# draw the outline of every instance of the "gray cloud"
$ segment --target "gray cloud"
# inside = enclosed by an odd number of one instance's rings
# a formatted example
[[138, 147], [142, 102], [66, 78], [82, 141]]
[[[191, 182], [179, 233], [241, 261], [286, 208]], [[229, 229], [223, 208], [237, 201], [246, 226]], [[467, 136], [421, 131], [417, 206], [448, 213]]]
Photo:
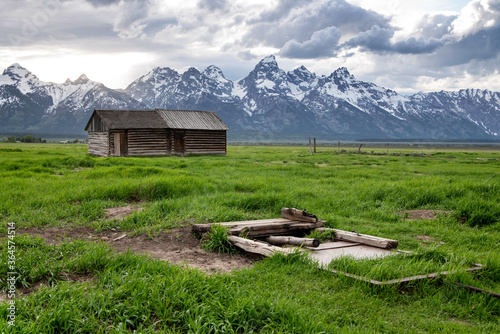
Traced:
[[99, 7], [103, 7], [108, 6], [119, 3], [122, 0], [86, 0], [87, 2], [91, 4], [95, 7], [97, 8]]
[[332, 57], [337, 47], [338, 43], [342, 35], [340, 30], [335, 27], [330, 27], [314, 32], [310, 40], [301, 43], [295, 40], [288, 41], [280, 51], [278, 55], [291, 58], [309, 58]]
[[426, 38], [431, 38], [440, 39], [449, 34], [452, 28], [451, 25], [453, 21], [457, 19], [458, 15], [445, 15], [439, 14], [435, 15], [427, 14], [422, 17], [422, 18], [416, 25], [415, 33], [415, 37]]
[[238, 58], [239, 58], [243, 60], [248, 61], [257, 59], [257, 58], [254, 54], [249, 51], [241, 51], [237, 53]]
[[274, 8], [268, 11], [264, 12], [257, 18], [249, 21], [250, 24], [258, 23], [259, 22], [263, 22], [276, 23], [276, 21], [287, 17], [293, 9], [300, 8], [300, 5], [304, 5], [304, 2], [300, 0], [279, 0], [278, 5]]
[[147, 21], [150, 7], [152, 3], [152, 0], [129, 0], [125, 2], [121, 2], [119, 12], [115, 19], [114, 26], [114, 31], [118, 32], [119, 36], [123, 38], [135, 38], [141, 36], [144, 30], [147, 26]]
[[292, 0], [286, 1], [282, 0], [275, 9], [264, 13], [257, 18], [248, 22], [250, 28], [243, 38], [243, 45], [248, 46], [263, 45], [279, 48], [283, 47], [287, 42], [294, 40], [299, 43], [303, 43], [311, 39], [314, 33], [330, 27], [337, 27], [344, 34], [356, 34], [369, 29], [374, 25], [385, 28], [390, 27], [389, 19], [377, 13], [350, 4], [344, 0], [334, 0], [307, 2]]
[[431, 58], [427, 58], [426, 61], [429, 65], [438, 66], [452, 66], [465, 64], [473, 60], [485, 60], [495, 58], [500, 54], [500, 26], [484, 29], [474, 34], [469, 35], [462, 39], [453, 43], [449, 43], [442, 48]]
[[468, 4], [468, 10], [463, 12], [454, 20], [449, 25], [448, 34], [443, 37], [447, 42], [430, 57], [422, 58], [422, 63], [429, 67], [442, 66], [455, 66], [467, 64], [476, 61], [483, 61], [495, 59], [500, 55], [500, 0], [494, 0], [484, 1], [475, 0]]
[[412, 37], [406, 40], [396, 42], [392, 44], [391, 39], [394, 35], [394, 31], [390, 29], [381, 28], [377, 26], [373, 26], [370, 30], [361, 33], [357, 36], [344, 43], [342, 47], [360, 47], [364, 51], [370, 51], [376, 53], [388, 53], [411, 54], [417, 54], [432, 53], [445, 43], [443, 41], [432, 38], [428, 40]]
[[343, 46], [352, 47], [356, 47], [360, 46], [363, 50], [367, 51], [382, 52], [392, 50], [392, 46], [390, 40], [393, 37], [394, 33], [393, 29], [382, 28], [376, 25], [370, 28], [370, 30], [364, 31], [360, 33], [355, 37], [346, 42]]
[[[38, 59], [68, 52], [78, 54], [114, 54], [134, 52], [151, 55], [151, 66], [170, 66], [176, 68], [214, 64], [224, 67], [226, 76], [236, 79], [245, 75], [270, 48], [279, 49], [280, 64], [314, 66], [317, 73], [329, 74], [332, 66], [347, 66], [366, 80], [383, 80], [388, 85], [399, 88], [406, 87], [408, 91], [419, 89], [424, 81], [436, 86], [438, 82], [466, 81], [471, 76], [492, 78], [499, 69], [500, 53], [500, 0], [472, 0], [460, 15], [427, 14], [417, 23], [413, 32], [402, 39], [390, 18], [352, 4], [345, 0], [276, 0], [272, 9], [268, 10], [240, 2], [225, 0], [197, 0], [197, 6], [184, 6], [169, 11], [162, 8], [170, 3], [162, 1], [161, 10], [155, 7], [161, 0], [2, 0], [2, 10], [5, 14], [0, 22], [0, 46], [5, 50], [2, 62], [11, 62], [20, 46], [35, 56], [27, 56]], [[367, 60], [376, 65], [371, 69], [361, 65]], [[19, 53], [17, 62], [23, 63], [23, 53]], [[141, 70], [148, 65], [141, 63]], [[295, 59], [303, 59], [298, 64]]]
[[229, 2], [226, 0], [199, 0], [198, 3], [198, 8], [202, 9], [203, 10], [207, 10], [210, 12], [218, 11], [222, 11], [224, 12], [228, 10], [230, 6]]
[[417, 39], [413, 37], [406, 40], [397, 42], [393, 46], [392, 50], [397, 53], [402, 54], [422, 54], [431, 53], [435, 51], [440, 47], [444, 45], [443, 41], [432, 38], [427, 41], [421, 38]]

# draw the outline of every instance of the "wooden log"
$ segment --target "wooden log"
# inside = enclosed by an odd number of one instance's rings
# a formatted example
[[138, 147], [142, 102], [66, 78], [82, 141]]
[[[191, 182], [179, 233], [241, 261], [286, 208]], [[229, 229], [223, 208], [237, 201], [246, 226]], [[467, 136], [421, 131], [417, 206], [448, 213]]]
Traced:
[[318, 221], [317, 217], [313, 214], [305, 212], [307, 211], [305, 210], [300, 210], [293, 208], [282, 208], [281, 211], [281, 217], [286, 218], [291, 220], [295, 220], [307, 222], [316, 222]]
[[[278, 224], [262, 225], [251, 225], [239, 226], [229, 229], [228, 234], [235, 235], [243, 235], [251, 237], [269, 236], [276, 235], [284, 235], [289, 234], [294, 231], [301, 230], [308, 230], [315, 229], [318, 223], [308, 223], [293, 221], [289, 221]], [[319, 224], [323, 225], [323, 222], [319, 222]]]
[[333, 231], [335, 234], [335, 238], [341, 240], [354, 242], [372, 246], [385, 249], [392, 249], [397, 248], [398, 244], [397, 240], [388, 239], [369, 235], [360, 234], [356, 232], [350, 232], [336, 229], [326, 228], [319, 228], [316, 230], [320, 232]]
[[[233, 235], [244, 235], [250, 237], [262, 237], [274, 235], [288, 235], [292, 232], [300, 230], [309, 230], [324, 226], [324, 221], [310, 222], [293, 221], [285, 218], [278, 218], [274, 219], [258, 220], [250, 221], [232, 222], [220, 223], [221, 226], [229, 227], [228, 234]], [[210, 231], [212, 224], [196, 224], [192, 226], [193, 232], [200, 234]]]
[[306, 238], [299, 238], [291, 236], [270, 236], [263, 239], [263, 240], [271, 244], [279, 246], [286, 245], [291, 245], [311, 247], [317, 247], [320, 245], [320, 241], [318, 239]]
[[263, 255], [269, 257], [276, 253], [292, 253], [296, 250], [289, 248], [283, 248], [269, 245], [259, 242], [235, 236], [228, 236], [228, 240], [235, 246], [244, 250], [245, 251], [250, 253]]

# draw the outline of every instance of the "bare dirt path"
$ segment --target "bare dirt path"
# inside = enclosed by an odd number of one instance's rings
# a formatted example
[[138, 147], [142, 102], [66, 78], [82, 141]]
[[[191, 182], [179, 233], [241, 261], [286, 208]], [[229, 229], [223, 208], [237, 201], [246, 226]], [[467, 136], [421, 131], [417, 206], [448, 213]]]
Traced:
[[200, 241], [191, 232], [191, 227], [184, 227], [172, 229], [166, 232], [162, 231], [157, 234], [133, 236], [123, 231], [103, 231], [99, 232], [89, 227], [81, 226], [75, 226], [70, 228], [49, 227], [44, 229], [33, 228], [19, 229], [17, 234], [28, 234], [41, 237], [49, 244], [57, 244], [64, 240], [85, 240], [97, 242], [104, 242], [108, 244], [119, 252], [131, 251], [150, 255], [154, 258], [167, 261], [173, 264], [184, 265], [191, 268], [197, 268], [208, 273], [222, 273], [237, 270], [251, 266], [259, 258], [245, 254], [230, 254], [209, 253], [199, 247]]

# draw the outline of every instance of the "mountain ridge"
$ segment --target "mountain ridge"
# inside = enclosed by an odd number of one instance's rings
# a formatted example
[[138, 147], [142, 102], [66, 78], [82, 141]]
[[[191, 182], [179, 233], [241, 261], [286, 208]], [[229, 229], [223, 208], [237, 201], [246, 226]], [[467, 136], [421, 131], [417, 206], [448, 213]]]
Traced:
[[62, 84], [41, 81], [32, 73], [18, 64], [10, 65], [0, 76], [0, 132], [29, 131], [82, 134], [83, 128], [93, 109], [149, 109], [160, 108], [215, 111], [231, 129], [232, 134], [241, 132], [272, 133], [283, 135], [310, 133], [330, 139], [357, 138], [403, 139], [412, 138], [445, 139], [500, 139], [500, 93], [487, 90], [470, 89], [401, 95], [394, 91], [371, 83], [358, 80], [344, 67], [338, 68], [329, 75], [318, 76], [302, 65], [288, 72], [280, 69], [274, 55], [262, 59], [247, 76], [235, 81], [226, 78], [222, 70], [214, 64], [201, 71], [192, 67], [181, 73], [168, 67], [157, 67], [132, 82], [124, 89], [111, 89], [102, 84], [91, 80], [84, 74], [72, 82], [69, 78]]

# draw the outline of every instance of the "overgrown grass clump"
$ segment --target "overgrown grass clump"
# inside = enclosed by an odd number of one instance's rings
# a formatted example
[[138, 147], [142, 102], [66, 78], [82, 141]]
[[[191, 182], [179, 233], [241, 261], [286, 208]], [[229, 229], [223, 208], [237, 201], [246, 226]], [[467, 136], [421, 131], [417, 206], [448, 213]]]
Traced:
[[206, 233], [207, 234], [201, 244], [202, 248], [208, 251], [222, 253], [234, 253], [238, 251], [234, 246], [228, 239], [228, 228], [222, 225], [218, 224], [213, 224], [211, 227], [211, 231]]

